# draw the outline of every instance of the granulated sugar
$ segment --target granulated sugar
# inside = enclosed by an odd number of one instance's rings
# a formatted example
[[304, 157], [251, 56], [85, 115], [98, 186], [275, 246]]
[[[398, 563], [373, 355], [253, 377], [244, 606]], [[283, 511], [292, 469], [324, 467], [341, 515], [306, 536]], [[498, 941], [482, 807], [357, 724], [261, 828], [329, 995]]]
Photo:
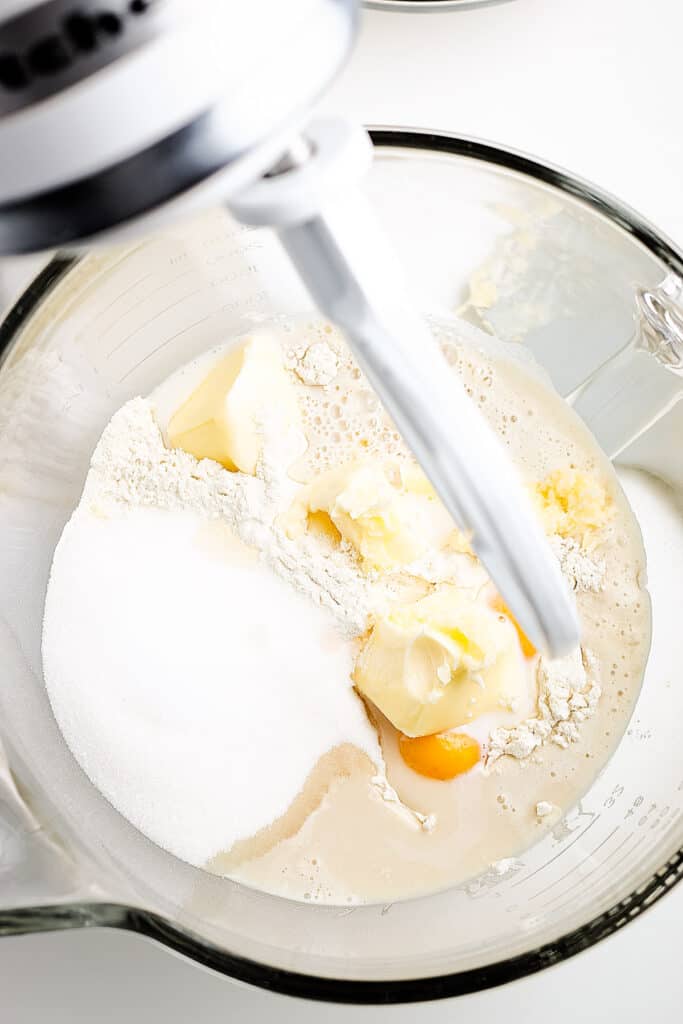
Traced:
[[216, 464], [165, 449], [148, 403], [136, 399], [115, 416], [96, 451], [82, 501], [64, 531], [54, 559], [45, 610], [43, 652], [46, 685], [58, 723], [78, 761], [94, 783], [123, 815], [162, 847], [197, 865], [264, 827], [286, 811], [320, 757], [340, 744], [350, 743], [366, 753], [380, 771], [384, 767], [377, 737], [351, 684], [353, 650], [325, 602], [338, 605], [341, 567], [322, 566], [315, 581], [290, 550], [260, 559], [230, 528], [239, 522], [242, 535], [262, 541], [272, 515], [265, 481], [229, 473]]

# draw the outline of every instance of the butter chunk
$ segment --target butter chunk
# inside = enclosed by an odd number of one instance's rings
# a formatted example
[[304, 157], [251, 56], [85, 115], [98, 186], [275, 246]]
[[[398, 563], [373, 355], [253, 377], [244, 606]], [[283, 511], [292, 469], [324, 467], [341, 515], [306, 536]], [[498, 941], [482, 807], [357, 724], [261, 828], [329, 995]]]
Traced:
[[602, 483], [593, 475], [571, 468], [561, 468], [553, 471], [535, 485], [534, 496], [546, 533], [564, 538], [572, 538], [584, 544], [591, 534], [605, 526], [614, 515], [613, 502]]
[[228, 469], [254, 475], [263, 445], [263, 420], [275, 421], [279, 430], [298, 424], [299, 418], [295, 396], [282, 363], [281, 349], [276, 339], [267, 334], [255, 334], [231, 351], [215, 365], [203, 381], [171, 418], [167, 430], [170, 447], [180, 448], [200, 459], [210, 458]]
[[470, 594], [451, 585], [444, 585], [427, 596], [410, 604], [396, 607], [376, 620], [356, 662], [353, 679], [360, 692], [374, 703], [398, 730], [410, 737], [428, 735], [465, 725], [483, 713], [528, 703], [529, 675], [521, 656], [515, 631], [510, 621]]
[[431, 548], [440, 548], [454, 532], [452, 520], [424, 477], [411, 464], [385, 463], [366, 459], [323, 473], [302, 489], [287, 517], [287, 530], [294, 537], [313, 525], [319, 530], [322, 516], [327, 516], [333, 530], [358, 553], [368, 569], [386, 571], [411, 563]]

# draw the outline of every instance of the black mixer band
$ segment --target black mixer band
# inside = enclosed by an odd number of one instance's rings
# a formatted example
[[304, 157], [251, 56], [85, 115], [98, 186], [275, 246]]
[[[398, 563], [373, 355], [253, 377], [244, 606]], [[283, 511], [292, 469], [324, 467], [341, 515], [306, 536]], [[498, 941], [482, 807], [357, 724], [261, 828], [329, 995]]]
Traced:
[[158, 16], [164, 12], [164, 0], [130, 0], [126, 3], [107, 4], [97, 0], [49, 0], [0, 23], [0, 116], [24, 110], [71, 87], [148, 44], [165, 30], [168, 19]]

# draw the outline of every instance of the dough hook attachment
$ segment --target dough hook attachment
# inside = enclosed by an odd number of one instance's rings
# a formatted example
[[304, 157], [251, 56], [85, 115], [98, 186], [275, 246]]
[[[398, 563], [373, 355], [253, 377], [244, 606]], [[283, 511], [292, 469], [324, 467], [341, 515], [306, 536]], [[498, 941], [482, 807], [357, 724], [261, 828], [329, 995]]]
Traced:
[[470, 534], [472, 545], [527, 635], [537, 647], [556, 657], [576, 647], [580, 636], [574, 603], [508, 457], [496, 437], [456, 379], [423, 320], [398, 298], [405, 293], [396, 263], [371, 214], [353, 187], [371, 162], [371, 146], [366, 133], [340, 119], [329, 119], [309, 124], [304, 141], [299, 141], [269, 174], [229, 199], [233, 213], [246, 224], [275, 226], [283, 244], [319, 309], [343, 330], [361, 368], [458, 526]]

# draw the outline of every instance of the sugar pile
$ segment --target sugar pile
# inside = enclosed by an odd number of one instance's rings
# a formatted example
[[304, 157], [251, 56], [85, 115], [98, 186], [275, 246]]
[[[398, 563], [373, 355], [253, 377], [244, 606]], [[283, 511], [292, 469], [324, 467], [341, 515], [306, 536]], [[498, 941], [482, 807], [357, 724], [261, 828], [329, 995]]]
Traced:
[[[64, 531], [54, 558], [44, 617], [43, 657], [46, 685], [57, 721], [72, 752], [95, 785], [124, 816], [160, 846], [197, 866], [266, 826], [285, 813], [321, 755], [346, 742], [365, 752], [381, 772], [384, 765], [375, 732], [351, 684], [353, 650], [330, 609], [343, 567], [319, 566], [319, 579], [306, 573], [306, 555], [281, 550], [261, 559], [230, 529], [238, 520], [244, 532], [263, 541], [273, 515], [272, 483], [227, 472], [217, 465], [165, 449], [149, 403], [136, 399], [115, 415], [96, 450], [82, 500]], [[293, 560], [300, 586], [284, 580], [283, 556]]]

